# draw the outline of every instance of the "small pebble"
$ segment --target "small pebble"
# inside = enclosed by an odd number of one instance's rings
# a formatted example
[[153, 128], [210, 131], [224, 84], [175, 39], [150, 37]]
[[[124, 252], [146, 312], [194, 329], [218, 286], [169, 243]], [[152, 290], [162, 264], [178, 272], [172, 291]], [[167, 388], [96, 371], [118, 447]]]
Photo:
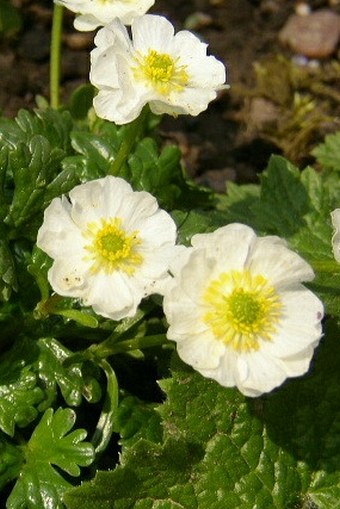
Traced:
[[188, 30], [199, 30], [203, 28], [207, 27], [213, 24], [213, 18], [209, 15], [205, 13], [201, 12], [196, 12], [187, 17], [186, 21], [185, 19], [184, 27]]
[[80, 50], [84, 50], [89, 48], [93, 46], [93, 34], [85, 32], [77, 32], [64, 35], [63, 40], [65, 42], [66, 46], [73, 50], [79, 51]]
[[340, 36], [340, 16], [329, 10], [320, 10], [304, 16], [292, 15], [288, 20], [280, 32], [279, 37], [280, 42], [289, 46], [296, 54], [300, 54], [309, 58], [320, 59], [329, 57], [335, 52]]
[[279, 111], [276, 105], [270, 101], [266, 99], [260, 97], [256, 97], [251, 100], [249, 115], [249, 121], [251, 125], [260, 130], [272, 126], [277, 122], [279, 115]]
[[306, 16], [310, 14], [311, 12], [311, 8], [309, 4], [303, 1], [301, 1], [297, 3], [295, 7], [295, 13], [300, 16]]

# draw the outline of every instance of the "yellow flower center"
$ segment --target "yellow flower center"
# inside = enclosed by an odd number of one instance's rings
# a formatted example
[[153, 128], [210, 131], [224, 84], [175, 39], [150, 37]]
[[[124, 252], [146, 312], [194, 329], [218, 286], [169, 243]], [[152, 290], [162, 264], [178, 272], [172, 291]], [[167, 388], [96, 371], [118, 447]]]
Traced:
[[261, 341], [271, 341], [274, 334], [277, 330], [277, 326], [282, 315], [282, 304], [275, 288], [271, 286], [266, 278], [261, 275], [251, 275], [249, 271], [234, 271], [220, 274], [219, 278], [212, 281], [206, 290], [203, 297], [204, 304], [208, 309], [203, 318], [217, 339], [239, 352], [246, 352], [260, 349]]
[[136, 248], [142, 243], [138, 236], [138, 231], [135, 231], [128, 235], [121, 226], [121, 218], [111, 218], [107, 220], [102, 219], [98, 222], [88, 224], [84, 236], [90, 240], [90, 243], [84, 247], [89, 253], [84, 259], [92, 261], [91, 271], [95, 273], [103, 270], [107, 275], [117, 270], [124, 271], [127, 275], [132, 275], [137, 267], [142, 264], [143, 258]]
[[150, 49], [146, 55], [138, 54], [135, 59], [137, 65], [132, 68], [135, 79], [146, 81], [162, 95], [168, 95], [171, 91], [181, 92], [190, 80], [186, 70], [187, 66], [185, 65], [178, 65], [178, 57], [176, 60], [168, 54], [155, 51]]

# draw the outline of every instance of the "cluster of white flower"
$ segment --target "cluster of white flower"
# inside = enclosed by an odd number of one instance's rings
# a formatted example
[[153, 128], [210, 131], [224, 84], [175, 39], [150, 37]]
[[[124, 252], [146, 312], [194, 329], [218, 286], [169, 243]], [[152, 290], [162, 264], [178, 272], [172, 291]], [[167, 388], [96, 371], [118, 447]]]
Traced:
[[[167, 338], [176, 342], [179, 356], [203, 375], [227, 387], [236, 386], [245, 395], [254, 397], [272, 390], [288, 378], [302, 375], [308, 370], [313, 353], [322, 335], [323, 306], [320, 300], [301, 283], [313, 279], [314, 275], [311, 267], [278, 237], [258, 237], [250, 227], [239, 224], [230, 224], [211, 233], [192, 236], [192, 247], [176, 246], [176, 226], [170, 215], [159, 208], [156, 199], [147, 192], [135, 192], [127, 182], [117, 177], [104, 177], [75, 187], [67, 197], [55, 198], [46, 210], [43, 224], [38, 233], [37, 245], [54, 260], [47, 276], [53, 290], [63, 296], [76, 298], [102, 316], [115, 320], [133, 316], [143, 298], [158, 292], [164, 296], [164, 312], [169, 325]], [[97, 115], [120, 125], [135, 121], [147, 103], [154, 113], [199, 115], [216, 96], [218, 90], [225, 87], [226, 72], [223, 63], [207, 53], [207, 45], [186, 30], [175, 33], [172, 25], [165, 17], [145, 14], [155, 0], [54, 0], [77, 13], [74, 24], [78, 30], [92, 30], [102, 25], [94, 40], [96, 48], [91, 52], [90, 82], [99, 90], [93, 102]], [[333, 239], [334, 257], [340, 262], [340, 208], [331, 215], [336, 232]], [[124, 25], [131, 25], [130, 33]]]
[[98, 314], [116, 320], [134, 315], [142, 299], [153, 293], [162, 293], [164, 297], [164, 312], [169, 324], [168, 339], [176, 341], [180, 357], [206, 377], [215, 379], [223, 386], [237, 386], [244, 395], [255, 396], [270, 391], [288, 378], [307, 372], [314, 349], [321, 337], [322, 302], [300, 283], [313, 279], [312, 268], [277, 237], [257, 237], [251, 228], [240, 224], [231, 224], [208, 234], [196, 235], [192, 238], [192, 247], [176, 246], [176, 226], [169, 214], [159, 208], [155, 198], [146, 192], [135, 192], [127, 182], [118, 177], [106, 177], [74, 187], [67, 197], [55, 198], [46, 210], [43, 224], [38, 233], [37, 245], [55, 261], [47, 274], [51, 286], [59, 295], [80, 298], [84, 305], [90, 305]]

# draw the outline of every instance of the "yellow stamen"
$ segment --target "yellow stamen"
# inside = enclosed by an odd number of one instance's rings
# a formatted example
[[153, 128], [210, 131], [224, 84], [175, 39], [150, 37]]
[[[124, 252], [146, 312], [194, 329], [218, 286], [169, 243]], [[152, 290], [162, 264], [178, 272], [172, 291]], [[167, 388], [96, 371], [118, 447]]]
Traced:
[[85, 248], [89, 253], [84, 259], [92, 261], [91, 271], [95, 273], [103, 270], [107, 275], [117, 270], [123, 271], [129, 275], [133, 274], [137, 266], [141, 265], [143, 258], [136, 248], [142, 243], [138, 236], [138, 231], [134, 231], [128, 235], [121, 226], [122, 222], [120, 218], [111, 218], [107, 220], [102, 219], [98, 222], [88, 224], [84, 236], [90, 240], [90, 244], [86, 245]]
[[141, 81], [146, 81], [162, 95], [167, 95], [173, 91], [179, 92], [182, 91], [189, 81], [189, 77], [187, 73], [187, 65], [178, 65], [178, 58], [174, 59], [170, 54], [162, 53], [150, 49], [146, 55], [138, 54], [135, 59], [137, 65], [132, 68], [135, 78]]
[[203, 297], [204, 304], [208, 309], [203, 318], [213, 333], [215, 337], [238, 352], [246, 352], [260, 349], [261, 341], [271, 341], [282, 315], [282, 304], [275, 288], [271, 286], [266, 278], [261, 275], [251, 275], [249, 271], [234, 271], [220, 274], [219, 278], [210, 283]]

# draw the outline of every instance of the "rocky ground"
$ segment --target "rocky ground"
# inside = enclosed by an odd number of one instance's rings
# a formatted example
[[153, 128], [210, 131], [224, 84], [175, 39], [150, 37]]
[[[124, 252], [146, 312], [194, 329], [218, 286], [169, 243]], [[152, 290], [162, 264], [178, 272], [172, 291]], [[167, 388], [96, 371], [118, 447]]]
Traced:
[[[296, 162], [308, 162], [308, 151], [311, 144], [317, 142], [325, 134], [339, 127], [339, 87], [340, 65], [337, 58], [340, 29], [340, 0], [310, 0], [305, 2], [293, 0], [175, 0], [156, 0], [153, 12], [165, 15], [180, 29], [187, 28], [194, 31], [209, 44], [209, 51], [226, 64], [231, 88], [223, 93], [208, 110], [196, 118], [164, 119], [161, 126], [164, 143], [174, 141], [180, 145], [188, 172], [201, 182], [212, 186], [217, 190], [225, 190], [225, 181], [254, 182], [272, 152], [282, 153]], [[36, 95], [49, 96], [49, 52], [52, 3], [42, 0], [12, 0], [20, 16], [21, 28], [11, 33], [0, 31], [0, 108], [5, 116], [13, 117], [20, 108], [34, 109]], [[63, 44], [62, 91], [64, 102], [77, 86], [88, 80], [89, 54], [93, 44], [93, 34], [76, 32], [72, 27], [73, 14], [66, 11]]]

